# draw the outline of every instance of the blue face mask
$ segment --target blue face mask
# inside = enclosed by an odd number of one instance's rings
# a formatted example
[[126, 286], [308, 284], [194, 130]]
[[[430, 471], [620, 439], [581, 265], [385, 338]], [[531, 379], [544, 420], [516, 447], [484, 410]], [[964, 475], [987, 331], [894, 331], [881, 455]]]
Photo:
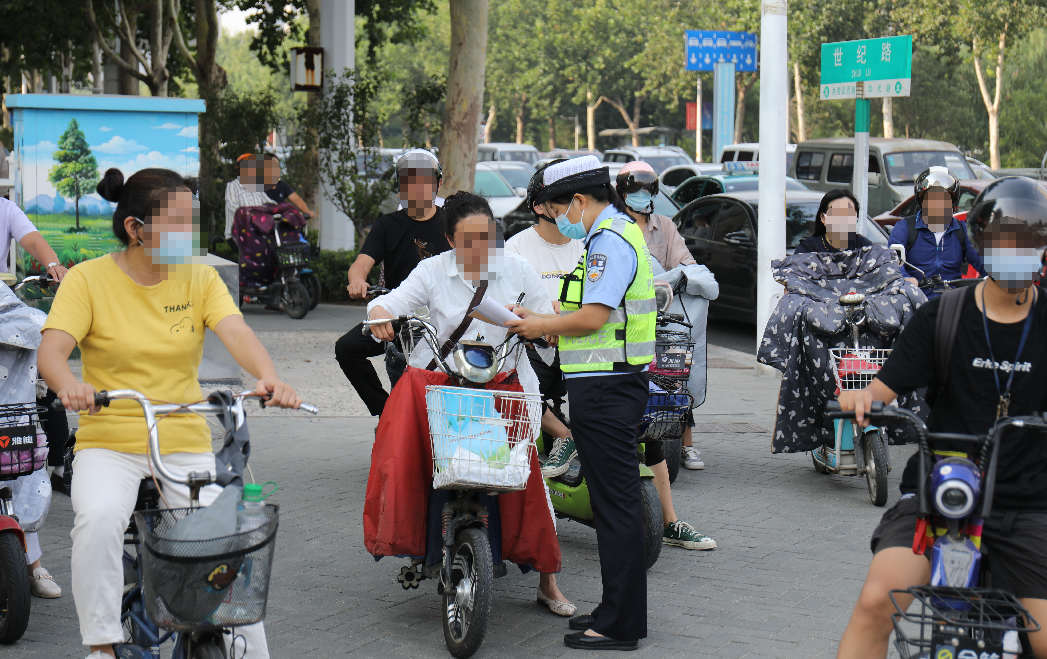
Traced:
[[649, 213], [653, 211], [652, 196], [650, 192], [644, 188], [636, 192], [628, 193], [626, 197], [625, 202], [629, 208], [639, 213]]
[[569, 205], [567, 211], [556, 218], [556, 224], [561, 234], [570, 239], [583, 240], [587, 234], [584, 224], [584, 209], [579, 223], [573, 223], [568, 219], [567, 214], [573, 204], [573, 198]]
[[988, 248], [984, 257], [984, 264], [987, 272], [1001, 285], [1007, 288], [1025, 288], [1033, 281], [1041, 266], [1040, 256], [1037, 250], [1026, 248]]
[[152, 263], [169, 265], [184, 264], [192, 263], [193, 257], [197, 254], [196, 243], [196, 234], [192, 232], [163, 232], [160, 237], [160, 246], [155, 248], [147, 248], [146, 253]]

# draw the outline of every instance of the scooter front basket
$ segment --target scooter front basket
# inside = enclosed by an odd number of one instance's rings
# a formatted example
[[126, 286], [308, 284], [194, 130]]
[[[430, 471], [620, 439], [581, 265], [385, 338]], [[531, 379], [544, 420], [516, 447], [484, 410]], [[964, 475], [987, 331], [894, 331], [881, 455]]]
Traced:
[[830, 348], [833, 372], [838, 388], [842, 391], [862, 389], [869, 385], [890, 355], [892, 349], [870, 348]]
[[[1021, 652], [1017, 633], [1039, 631], [1040, 627], [1014, 595], [997, 589], [916, 586], [908, 589], [891, 591], [890, 595], [897, 611], [892, 616], [895, 632], [895, 642], [902, 659], [911, 659], [968, 656], [962, 652], [969, 649], [974, 657], [993, 656], [1003, 657], [1010, 653]], [[914, 603], [905, 610], [898, 603], [898, 595], [914, 597]]]
[[516, 491], [526, 488], [542, 415], [541, 394], [534, 393], [499, 391], [430, 385], [426, 387], [426, 402], [433, 456], [433, 488], [438, 489], [481, 489], [487, 491]]

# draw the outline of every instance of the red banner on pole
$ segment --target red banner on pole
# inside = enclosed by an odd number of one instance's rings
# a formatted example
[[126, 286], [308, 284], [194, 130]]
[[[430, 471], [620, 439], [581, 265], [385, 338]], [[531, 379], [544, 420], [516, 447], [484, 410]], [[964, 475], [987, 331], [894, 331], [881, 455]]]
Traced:
[[686, 125], [685, 130], [692, 131], [696, 130], [697, 126], [696, 119], [697, 102], [688, 102], [686, 105]]

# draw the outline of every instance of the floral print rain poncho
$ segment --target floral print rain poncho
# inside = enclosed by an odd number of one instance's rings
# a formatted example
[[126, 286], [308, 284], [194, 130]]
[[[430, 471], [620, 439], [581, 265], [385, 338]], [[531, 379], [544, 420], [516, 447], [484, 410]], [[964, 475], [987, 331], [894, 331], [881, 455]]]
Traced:
[[[862, 347], [889, 348], [915, 310], [926, 298], [917, 286], [908, 281], [892, 250], [876, 245], [834, 253], [811, 253], [797, 254], [772, 263], [774, 278], [786, 287], [786, 295], [779, 301], [764, 331], [757, 355], [758, 360], [783, 372], [772, 447], [773, 453], [810, 451], [821, 445], [835, 443], [832, 421], [824, 418], [825, 403], [836, 398], [837, 385], [831, 362], [830, 348], [851, 347], [850, 330], [839, 297], [852, 291], [866, 295], [861, 307], [867, 320], [858, 337]], [[899, 396], [899, 404], [918, 412], [925, 404], [915, 395]], [[897, 443], [896, 433], [890, 433], [892, 443]]]

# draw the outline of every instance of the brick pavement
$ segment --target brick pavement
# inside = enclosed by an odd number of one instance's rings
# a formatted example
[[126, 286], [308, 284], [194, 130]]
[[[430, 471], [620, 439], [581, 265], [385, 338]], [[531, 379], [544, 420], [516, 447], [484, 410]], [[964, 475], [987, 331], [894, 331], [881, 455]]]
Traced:
[[[677, 514], [717, 540], [715, 552], [692, 552], [666, 546], [649, 574], [650, 633], [639, 654], [654, 657], [831, 657], [849, 615], [869, 561], [868, 536], [882, 511], [869, 504], [863, 479], [816, 475], [807, 455], [770, 455], [768, 432], [739, 434], [709, 433], [697, 439], [707, 465], [705, 471], [683, 471], [673, 489]], [[289, 418], [289, 413], [252, 413], [254, 445], [252, 463], [257, 480], [278, 480], [282, 515], [267, 624], [272, 657], [446, 657], [434, 582], [423, 582], [419, 590], [402, 591], [394, 579], [402, 563], [392, 558], [375, 563], [362, 546], [361, 514], [375, 420], [360, 416], [359, 405], [330, 356], [337, 331], [291, 332], [268, 330], [259, 332], [286, 379], [324, 407], [320, 418]], [[534, 603], [537, 577], [512, 570], [497, 582], [490, 628], [478, 657], [535, 657], [586, 656], [561, 645], [567, 624]], [[46, 564], [67, 592], [60, 600], [34, 600], [29, 632], [17, 645], [3, 648], [4, 659], [82, 657], [69, 582], [69, 529], [72, 517], [68, 498], [56, 495], [43, 537]], [[699, 410], [698, 423], [749, 423], [771, 430], [778, 380], [756, 375], [749, 355], [710, 346], [710, 388], [707, 402]], [[594, 531], [563, 519], [557, 523], [565, 562], [559, 585], [585, 612], [595, 605], [601, 591]], [[891, 504], [897, 500], [897, 481], [910, 447], [892, 447]]]

